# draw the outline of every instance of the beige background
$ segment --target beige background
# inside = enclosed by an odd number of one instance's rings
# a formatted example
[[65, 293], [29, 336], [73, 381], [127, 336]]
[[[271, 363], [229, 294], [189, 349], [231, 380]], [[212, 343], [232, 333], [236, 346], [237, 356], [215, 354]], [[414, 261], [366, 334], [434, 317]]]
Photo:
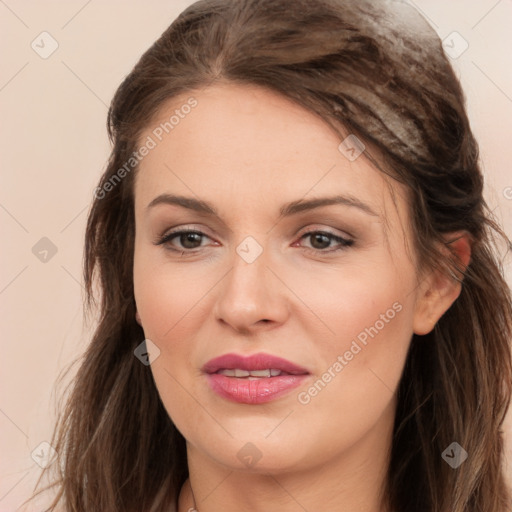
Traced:
[[[60, 370], [83, 350], [88, 341], [88, 330], [82, 326], [81, 257], [86, 214], [96, 182], [105, 164], [109, 150], [105, 126], [107, 106], [116, 88], [144, 51], [191, 0], [133, 2], [88, 0], [30, 2], [11, 0], [0, 0], [0, 33], [3, 61], [0, 71], [0, 95], [2, 184], [0, 190], [0, 219], [4, 243], [0, 271], [0, 301], [2, 324], [0, 403], [0, 512], [17, 510], [21, 502], [28, 496], [40, 470], [33, 458], [43, 461], [45, 449], [37, 446], [49, 439], [54, 418], [55, 398], [54, 382]], [[456, 30], [470, 46], [453, 61], [467, 94], [468, 108], [473, 127], [481, 146], [481, 155], [487, 181], [487, 199], [510, 236], [512, 229], [512, 142], [512, 68], [510, 59], [512, 0], [418, 0], [413, 4], [424, 13], [442, 38], [458, 53], [464, 48], [462, 39], [449, 34]], [[58, 49], [45, 60], [31, 48], [32, 40], [40, 53], [51, 49], [50, 36], [38, 36], [45, 30], [58, 42]], [[509, 476], [512, 483], [512, 418], [509, 414], [508, 429], [508, 457], [511, 462]], [[38, 251], [50, 250], [42, 262], [31, 250], [39, 242]], [[46, 236], [58, 251], [53, 255], [47, 241], [38, 242]], [[510, 261], [507, 270], [510, 283]]]

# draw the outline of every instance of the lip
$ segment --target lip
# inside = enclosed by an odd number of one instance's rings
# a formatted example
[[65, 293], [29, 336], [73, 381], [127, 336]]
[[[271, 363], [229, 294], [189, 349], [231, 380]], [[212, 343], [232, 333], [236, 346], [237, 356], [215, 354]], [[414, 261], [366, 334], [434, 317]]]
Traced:
[[307, 369], [282, 358], [264, 353], [259, 353], [248, 356], [244, 356], [233, 353], [229, 353], [210, 360], [203, 367], [204, 373], [212, 374], [222, 369], [235, 369], [252, 370], [277, 369], [287, 373], [296, 375], [309, 373]]
[[[258, 404], [269, 402], [283, 396], [301, 384], [310, 374], [307, 369], [285, 359], [265, 353], [261, 353], [245, 356], [232, 353], [212, 359], [205, 364], [202, 369], [205, 374], [210, 388], [217, 394], [224, 398], [237, 403]], [[216, 372], [223, 369], [236, 369], [251, 370], [278, 369], [287, 374], [273, 377], [265, 377], [252, 380], [227, 376]]]

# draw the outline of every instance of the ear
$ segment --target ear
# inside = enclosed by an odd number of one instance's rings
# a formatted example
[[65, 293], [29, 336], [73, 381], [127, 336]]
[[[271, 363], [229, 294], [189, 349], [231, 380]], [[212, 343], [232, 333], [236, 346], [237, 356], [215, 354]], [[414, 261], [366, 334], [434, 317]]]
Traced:
[[470, 234], [464, 231], [444, 234], [445, 245], [440, 249], [454, 262], [456, 267], [462, 271], [460, 277], [452, 273], [448, 275], [440, 270], [434, 269], [427, 274], [419, 287], [413, 322], [413, 330], [415, 334], [424, 335], [432, 331], [435, 325], [442, 316], [451, 306], [460, 294], [462, 285], [463, 273], [469, 264], [471, 256], [471, 239]]
[[136, 320], [139, 325], [142, 326], [141, 319], [139, 314], [137, 310], [136, 309], [135, 318]]

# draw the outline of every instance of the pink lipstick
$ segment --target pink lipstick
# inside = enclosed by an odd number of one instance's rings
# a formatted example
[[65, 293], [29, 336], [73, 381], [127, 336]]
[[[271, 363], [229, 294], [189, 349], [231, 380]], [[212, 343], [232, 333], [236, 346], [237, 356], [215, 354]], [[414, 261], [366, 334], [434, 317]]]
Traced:
[[243, 356], [236, 354], [226, 354], [208, 361], [202, 369], [205, 373], [211, 389], [222, 397], [238, 403], [253, 404], [260, 404], [275, 400], [300, 385], [309, 374], [308, 370], [282, 358], [263, 353], [259, 353], [249, 356]]

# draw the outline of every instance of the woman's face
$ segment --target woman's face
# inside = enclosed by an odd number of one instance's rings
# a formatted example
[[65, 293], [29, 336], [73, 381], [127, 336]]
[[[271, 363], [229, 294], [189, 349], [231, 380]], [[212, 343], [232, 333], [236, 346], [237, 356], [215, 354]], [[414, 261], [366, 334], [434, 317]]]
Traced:
[[[312, 468], [336, 457], [350, 456], [355, 447], [369, 458], [389, 444], [395, 410], [395, 394], [413, 332], [424, 333], [435, 323], [422, 305], [423, 288], [418, 281], [404, 190], [377, 170], [348, 143], [340, 149], [340, 139], [320, 118], [277, 94], [258, 87], [221, 84], [172, 100], [139, 140], [149, 148], [141, 161], [134, 188], [136, 223], [134, 282], [138, 316], [146, 337], [161, 350], [150, 366], [163, 404], [195, 456], [227, 468], [268, 471]], [[229, 359], [206, 364], [224, 354], [276, 356], [295, 366], [263, 357], [246, 360]], [[179, 205], [172, 196], [187, 197]]]

